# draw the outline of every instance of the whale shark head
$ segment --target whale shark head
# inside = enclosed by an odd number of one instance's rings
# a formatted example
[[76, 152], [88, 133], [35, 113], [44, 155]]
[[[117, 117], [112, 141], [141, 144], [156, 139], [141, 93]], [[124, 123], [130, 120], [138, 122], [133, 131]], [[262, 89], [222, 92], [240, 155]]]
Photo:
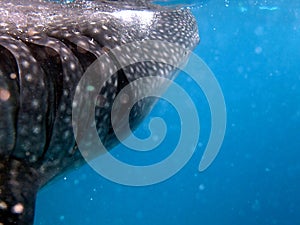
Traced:
[[[51, 179], [70, 168], [80, 165], [84, 162], [75, 142], [72, 123], [72, 109], [81, 110], [73, 100], [78, 83], [96, 59], [106, 54], [119, 68], [103, 85], [96, 105], [95, 116], [98, 135], [109, 149], [117, 143], [112, 127], [110, 116], [114, 100], [123, 87], [137, 79], [149, 76], [159, 76], [173, 79], [177, 71], [173, 66], [155, 62], [155, 59], [162, 56], [173, 57], [174, 61], [181, 61], [188, 57], [181, 52], [169, 52], [165, 50], [164, 42], [171, 43], [182, 47], [189, 51], [195, 48], [199, 41], [198, 31], [196, 21], [188, 9], [162, 7], [145, 0], [129, 0], [125, 1], [109, 0], [54, 2], [38, 0], [0, 0], [0, 159], [0, 224], [32, 224], [34, 216], [34, 204], [37, 191]], [[121, 68], [113, 49], [127, 44], [141, 42], [147, 40], [160, 41], [156, 49], [148, 49], [154, 61], [141, 62]], [[130, 124], [135, 128], [149, 111], [154, 103], [153, 99], [144, 99], [134, 106], [130, 115]], [[96, 75], [101, 77], [101, 66], [108, 65], [104, 62], [100, 62]], [[150, 83], [151, 88], [160, 88], [160, 84]], [[83, 93], [81, 102], [90, 102]], [[126, 56], [134, 58], [134, 51]], [[137, 86], [132, 95], [141, 90]], [[123, 107], [119, 106], [118, 111], [122, 112]]]

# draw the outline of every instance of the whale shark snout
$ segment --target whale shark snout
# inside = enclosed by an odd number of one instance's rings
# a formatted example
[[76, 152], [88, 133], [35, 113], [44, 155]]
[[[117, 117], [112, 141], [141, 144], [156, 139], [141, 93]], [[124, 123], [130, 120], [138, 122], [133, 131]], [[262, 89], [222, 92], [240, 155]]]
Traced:
[[[53, 178], [71, 168], [81, 165], [84, 161], [77, 147], [74, 136], [72, 124], [72, 108], [74, 104], [73, 99], [76, 87], [85, 72], [94, 61], [104, 54], [109, 54], [110, 49], [138, 41], [151, 40], [164, 41], [178, 45], [192, 51], [199, 42], [198, 28], [195, 20], [189, 9], [167, 8], [152, 4], [148, 1], [135, 0], [121, 1], [91, 1], [77, 0], [71, 3], [60, 4], [55, 2], [36, 0], [19, 1], [15, 0], [0, 0], [0, 156], [0, 224], [19, 224], [28, 225], [33, 223], [35, 198], [38, 190]], [[115, 145], [117, 141], [112, 130], [110, 115], [113, 101], [122, 88], [136, 79], [150, 75], [174, 78], [176, 72], [176, 68], [154, 62], [142, 62], [121, 69], [112, 76], [105, 84], [100, 92], [102, 97], [95, 115], [99, 137], [105, 141], [110, 148]], [[130, 121], [135, 128], [145, 116], [155, 101], [145, 99], [138, 105], [134, 107], [131, 116]], [[162, 50], [151, 52], [153, 59], [157, 58], [167, 53]], [[185, 56], [180, 55], [169, 55], [180, 62]], [[128, 56], [134, 57], [133, 53]]]

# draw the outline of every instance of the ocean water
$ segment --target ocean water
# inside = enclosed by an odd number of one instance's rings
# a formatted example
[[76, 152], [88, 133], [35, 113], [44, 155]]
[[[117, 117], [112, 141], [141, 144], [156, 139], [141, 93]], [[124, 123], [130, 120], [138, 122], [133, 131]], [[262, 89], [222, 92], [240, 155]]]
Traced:
[[[254, 225], [300, 225], [300, 137], [300, 4], [299, 0], [283, 1], [253, 1], [222, 1], [213, 0], [200, 2], [194, 1], [187, 1], [198, 21], [201, 43], [194, 52], [202, 58], [213, 72], [222, 90], [226, 105], [227, 119], [226, 133], [220, 152], [208, 169], [199, 172], [198, 165], [209, 138], [211, 125], [211, 117], [208, 102], [202, 90], [182, 72], [176, 80], [190, 95], [197, 108], [201, 125], [201, 131], [198, 146], [190, 161], [175, 175], [161, 183], [142, 187], [133, 187], [117, 184], [102, 177], [87, 165], [65, 175], [39, 192], [37, 203], [35, 225], [97, 225], [101, 224], [120, 225], [229, 225], [233, 224]], [[135, 156], [132, 152], [126, 153], [125, 147], [120, 146], [113, 150], [114, 156], [134, 164], [152, 163], [163, 159], [171, 153], [178, 140], [180, 129], [179, 115], [173, 107], [165, 101], [160, 101], [136, 133], [141, 136], [149, 135], [147, 125], [152, 117], [160, 116], [166, 121], [168, 132], [166, 139], [155, 151], [144, 156]]]

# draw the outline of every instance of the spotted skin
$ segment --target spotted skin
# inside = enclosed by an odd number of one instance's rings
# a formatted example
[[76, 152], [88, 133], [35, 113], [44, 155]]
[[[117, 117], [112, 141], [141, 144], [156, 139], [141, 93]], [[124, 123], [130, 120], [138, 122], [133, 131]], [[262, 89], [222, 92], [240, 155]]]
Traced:
[[[99, 0], [89, 1], [77, 0], [72, 3], [61, 4], [53, 2], [40, 0], [0, 0], [0, 162], [0, 225], [8, 225], [12, 224], [25, 225], [33, 224], [35, 200], [37, 191], [55, 177], [68, 170], [81, 165], [84, 161], [75, 143], [72, 125], [72, 106], [76, 108], [76, 104], [72, 102], [76, 86], [86, 70], [101, 54], [109, 54], [110, 49], [133, 41], [152, 40], [166, 41], [180, 45], [188, 50], [192, 50], [199, 42], [197, 26], [193, 17], [188, 10], [165, 8], [152, 4], [146, 0], [131, 0], [119, 1]], [[96, 127], [100, 138], [107, 147], [111, 148], [118, 143], [112, 130], [110, 115], [113, 101], [120, 90], [130, 82], [138, 78], [150, 76], [160, 76], [172, 78], [176, 75], [176, 69], [171, 66], [154, 62], [156, 58], [165, 54], [158, 49], [149, 49], [154, 61], [136, 63], [120, 70], [107, 81], [100, 93], [95, 110]], [[132, 127], [136, 127], [145, 116], [154, 103], [153, 99], [145, 99], [134, 106], [131, 113], [130, 120]], [[169, 56], [175, 61], [180, 61], [183, 56], [175, 54]], [[149, 88], [160, 88], [159, 84], [154, 84], [149, 81]], [[82, 101], [90, 101], [83, 91], [82, 96]], [[114, 56], [110, 55], [111, 60], [117, 61]], [[136, 87], [135, 93], [143, 91]], [[126, 57], [136, 57], [132, 54]]]

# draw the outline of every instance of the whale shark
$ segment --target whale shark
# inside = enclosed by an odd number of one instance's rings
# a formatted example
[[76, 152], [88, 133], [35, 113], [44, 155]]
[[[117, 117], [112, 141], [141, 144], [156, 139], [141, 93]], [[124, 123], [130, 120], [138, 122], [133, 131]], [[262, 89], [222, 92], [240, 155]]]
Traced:
[[[11, 224], [26, 225], [33, 224], [36, 195], [39, 190], [53, 179], [69, 170], [85, 163], [76, 143], [72, 126], [72, 102], [77, 84], [90, 65], [103, 54], [109, 54], [110, 49], [136, 41], [151, 40], [168, 41], [189, 50], [193, 50], [199, 42], [198, 28], [194, 17], [188, 8], [165, 7], [155, 4], [148, 0], [85, 0], [63, 1], [27, 0], [0, 0], [0, 186], [0, 225], [7, 225]], [[109, 150], [118, 143], [112, 128], [110, 115], [113, 101], [122, 88], [134, 80], [148, 75], [174, 78], [178, 70], [171, 66], [153, 62], [142, 62], [117, 71], [105, 84], [101, 90], [102, 98], [95, 113], [98, 135]], [[141, 100], [141, 104], [133, 108], [130, 118], [130, 122], [134, 128], [142, 121], [155, 101], [145, 99]], [[165, 53], [162, 47], [162, 51], [155, 51], [151, 52], [153, 59]], [[97, 72], [101, 77], [101, 69]]]

